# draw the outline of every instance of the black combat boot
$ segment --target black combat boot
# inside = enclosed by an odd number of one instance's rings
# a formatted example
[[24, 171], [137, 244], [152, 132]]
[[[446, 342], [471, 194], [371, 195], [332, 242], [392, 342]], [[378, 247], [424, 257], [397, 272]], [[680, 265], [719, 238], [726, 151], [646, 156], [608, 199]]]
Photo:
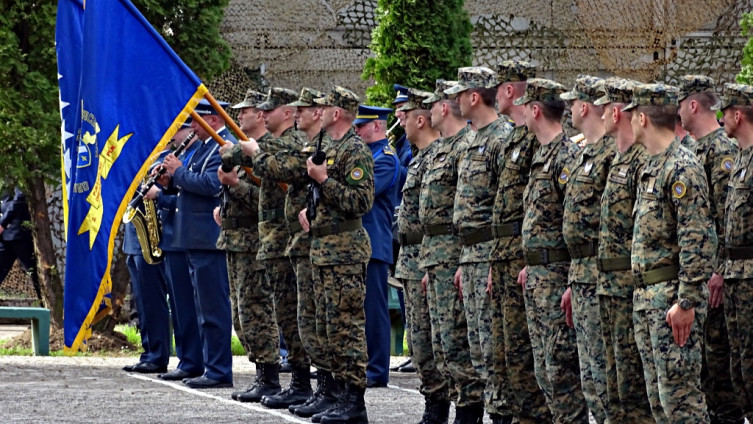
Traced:
[[340, 384], [332, 376], [331, 372], [319, 370], [319, 374], [323, 377], [320, 383], [322, 390], [321, 394], [315, 401], [308, 405], [301, 406], [294, 411], [295, 415], [306, 418], [312, 417], [312, 422], [318, 423], [324, 413], [329, 409], [335, 406], [339, 399], [341, 392]]
[[236, 399], [241, 402], [260, 402], [263, 396], [278, 394], [281, 390], [279, 382], [279, 364], [263, 364], [257, 363], [257, 373], [258, 381], [251, 390], [246, 391], [238, 395]]
[[307, 365], [302, 367], [293, 367], [291, 380], [289, 388], [276, 395], [267, 395], [262, 398], [261, 404], [268, 408], [277, 409], [287, 408], [292, 405], [297, 404], [301, 404], [313, 395], [310, 380], [310, 369]]
[[321, 424], [368, 424], [368, 418], [364, 400], [365, 388], [358, 387], [346, 382], [344, 389], [336, 406], [328, 410], [321, 418]]
[[446, 399], [437, 399], [427, 398], [425, 401], [425, 410], [422, 419], [419, 424], [447, 424], [449, 415], [450, 401]]
[[483, 424], [484, 409], [484, 405], [482, 401], [478, 403], [472, 404], [466, 406], [460, 407], [456, 407], [456, 414], [454, 424]]
[[296, 409], [301, 407], [308, 406], [316, 402], [323, 392], [325, 387], [324, 376], [325, 372], [317, 372], [315, 377], [317, 381], [317, 388], [312, 394], [305, 402], [297, 404], [291, 404], [288, 408], [289, 411], [294, 414]]
[[231, 395], [232, 400], [237, 400], [240, 395], [246, 392], [248, 392], [254, 389], [259, 383], [261, 374], [258, 370], [258, 369], [260, 365], [256, 364], [257, 368], [257, 372], [255, 377], [254, 379], [249, 385], [246, 389], [239, 391], [233, 391]]
[[512, 424], [513, 422], [514, 417], [512, 415], [490, 414], [490, 417], [492, 421], [492, 424]]

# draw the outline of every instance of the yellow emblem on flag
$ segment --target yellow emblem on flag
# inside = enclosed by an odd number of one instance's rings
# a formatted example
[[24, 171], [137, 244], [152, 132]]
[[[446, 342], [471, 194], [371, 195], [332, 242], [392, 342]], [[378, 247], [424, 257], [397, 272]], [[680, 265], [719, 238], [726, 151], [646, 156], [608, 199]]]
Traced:
[[676, 181], [672, 186], [672, 192], [674, 197], [678, 199], [683, 198], [687, 191], [687, 189], [686, 185], [682, 182], [680, 181]]
[[732, 170], [734, 164], [734, 160], [732, 157], [728, 156], [722, 159], [721, 168], [724, 172], [730, 173]]
[[570, 174], [570, 170], [566, 167], [564, 167], [558, 178], [558, 182], [561, 184], [566, 184], [568, 181]]
[[364, 173], [363, 169], [359, 167], [354, 167], [350, 173], [350, 178], [355, 181], [358, 181], [362, 179], [364, 175]]

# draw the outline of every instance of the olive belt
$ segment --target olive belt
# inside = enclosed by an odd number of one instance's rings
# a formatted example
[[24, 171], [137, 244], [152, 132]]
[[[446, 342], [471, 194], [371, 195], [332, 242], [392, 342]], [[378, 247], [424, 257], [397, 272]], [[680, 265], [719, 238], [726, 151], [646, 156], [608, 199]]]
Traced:
[[527, 265], [546, 265], [552, 263], [569, 261], [571, 258], [568, 249], [545, 249], [540, 251], [528, 252], [525, 255]]
[[598, 244], [590, 242], [592, 243], [584, 243], [571, 246], [568, 246], [568, 250], [570, 254], [571, 259], [578, 259], [596, 256], [598, 248]]
[[731, 260], [740, 260], [753, 259], [753, 246], [745, 246], [741, 247], [731, 247], [727, 248], [728, 258]]
[[222, 226], [221, 226], [223, 230], [230, 230], [240, 228], [252, 228], [258, 224], [258, 221], [252, 216], [240, 216], [236, 217], [226, 217], [222, 218]]
[[522, 221], [517, 221], [511, 223], [492, 226], [492, 233], [494, 238], [509, 237], [516, 236], [520, 236], [521, 234]]
[[419, 232], [412, 232], [410, 233], [398, 233], [398, 241], [401, 246], [415, 245], [421, 243], [423, 238], [423, 233]]
[[315, 238], [327, 236], [355, 230], [362, 228], [362, 220], [360, 218], [337, 223], [335, 223], [311, 228], [310, 231], [311, 236]]
[[597, 267], [600, 272], [623, 271], [631, 269], [631, 257], [616, 257], [614, 258], [597, 258]]
[[453, 234], [454, 232], [454, 228], [452, 224], [434, 224], [432, 225], [423, 225], [423, 234], [427, 236], [435, 236]]
[[644, 285], [650, 285], [660, 283], [666, 281], [674, 280], [678, 278], [679, 270], [679, 266], [675, 265], [671, 265], [655, 269], [641, 273], [639, 277], [641, 281]]
[[462, 245], [466, 247], [485, 242], [494, 239], [491, 226], [487, 226], [467, 231], [459, 231], [458, 234]]
[[285, 217], [284, 209], [267, 209], [265, 210], [261, 210], [258, 214], [258, 218], [259, 222], [281, 219]]
[[298, 232], [303, 230], [303, 228], [299, 221], [295, 220], [297, 221], [288, 222], [289, 229], [289, 233], [292, 235]]

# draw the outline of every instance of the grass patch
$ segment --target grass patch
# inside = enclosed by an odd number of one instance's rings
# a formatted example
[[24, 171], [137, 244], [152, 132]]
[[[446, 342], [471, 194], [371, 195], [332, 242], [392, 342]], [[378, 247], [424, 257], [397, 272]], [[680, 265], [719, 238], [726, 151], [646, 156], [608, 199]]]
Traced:
[[[140, 333], [137, 327], [128, 325], [117, 325], [114, 330], [123, 333], [127, 337], [128, 341], [138, 347], [141, 347], [141, 338]], [[231, 351], [233, 356], [245, 356], [246, 352], [237, 336], [232, 335], [231, 344]], [[172, 341], [173, 351], [174, 353], [174, 337]], [[139, 353], [143, 350], [139, 349], [140, 350], [134, 353]]]

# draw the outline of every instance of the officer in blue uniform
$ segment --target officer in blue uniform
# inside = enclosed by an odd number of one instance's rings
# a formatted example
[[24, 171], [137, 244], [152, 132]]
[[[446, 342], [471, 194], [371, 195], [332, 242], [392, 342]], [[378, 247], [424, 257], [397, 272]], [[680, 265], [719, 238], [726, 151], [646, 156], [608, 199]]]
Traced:
[[363, 216], [362, 221], [371, 241], [372, 253], [367, 267], [366, 292], [364, 304], [366, 320], [366, 342], [369, 361], [366, 369], [367, 387], [386, 387], [389, 376], [390, 344], [390, 322], [387, 293], [388, 287], [387, 281], [389, 266], [393, 263], [392, 228], [393, 213], [397, 202], [400, 172], [400, 164], [397, 156], [386, 138], [387, 118], [392, 109], [360, 105], [357, 116], [353, 123], [356, 132], [370, 148], [374, 161], [374, 181], [375, 187], [373, 207], [370, 212]]
[[[203, 346], [194, 299], [194, 291], [189, 272], [185, 249], [174, 247], [175, 221], [175, 215], [177, 199], [177, 193], [163, 190], [156, 199], [158, 211], [162, 225], [162, 235], [160, 246], [163, 252], [162, 271], [166, 282], [169, 295], [175, 345], [175, 353], [179, 360], [176, 369], [158, 376], [162, 380], [179, 381], [188, 378], [198, 377], [204, 374]], [[197, 149], [202, 143], [194, 137], [192, 141], [177, 158], [185, 163], [189, 162]], [[174, 138], [177, 143], [182, 143], [191, 131], [189, 122], [177, 132]], [[166, 150], [165, 155], [170, 152]]]
[[[220, 205], [221, 184], [216, 171], [221, 165], [219, 146], [197, 122], [192, 122], [191, 127], [198, 135], [200, 144], [194, 154], [184, 163], [170, 153], [163, 161], [169, 175], [169, 187], [178, 189], [175, 219], [174, 247], [185, 249], [189, 272], [194, 291], [194, 301], [203, 343], [203, 359], [205, 371], [204, 376], [183, 380], [191, 388], [213, 388], [232, 387], [232, 356], [230, 347], [232, 322], [225, 252], [217, 249], [216, 244], [220, 230], [213, 218], [213, 209]], [[202, 100], [194, 110], [226, 141], [236, 144], [236, 140], [226, 128], [223, 120], [206, 101]]]
[[8, 190], [0, 198], [0, 284], [1, 284], [18, 258], [24, 270], [30, 271], [34, 288], [38, 299], [42, 300], [38, 277], [36, 271], [36, 261], [31, 230], [22, 224], [31, 219], [24, 193], [16, 187]]

